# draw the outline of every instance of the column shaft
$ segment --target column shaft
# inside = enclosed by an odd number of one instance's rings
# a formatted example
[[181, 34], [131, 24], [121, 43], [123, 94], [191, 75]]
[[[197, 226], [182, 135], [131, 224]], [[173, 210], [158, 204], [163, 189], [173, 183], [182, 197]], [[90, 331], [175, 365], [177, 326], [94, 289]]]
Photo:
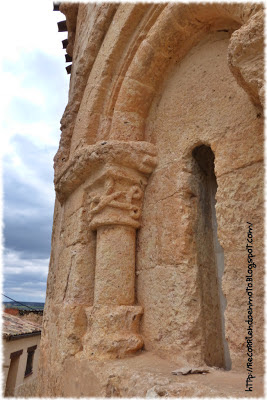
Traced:
[[94, 305], [133, 305], [135, 298], [135, 247], [136, 229], [129, 226], [113, 225], [111, 226], [102, 226], [97, 229], [96, 269], [95, 274], [95, 282]]

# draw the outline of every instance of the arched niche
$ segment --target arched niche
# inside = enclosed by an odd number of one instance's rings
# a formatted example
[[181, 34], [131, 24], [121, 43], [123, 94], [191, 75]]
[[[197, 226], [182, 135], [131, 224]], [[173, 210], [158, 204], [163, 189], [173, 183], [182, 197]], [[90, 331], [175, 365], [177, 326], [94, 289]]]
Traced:
[[193, 149], [192, 154], [194, 160], [193, 167], [193, 173], [198, 186], [197, 208], [196, 231], [195, 229], [196, 239], [197, 261], [199, 272], [199, 276], [201, 295], [202, 316], [204, 336], [204, 360], [207, 365], [220, 367], [228, 370], [231, 369], [231, 361], [228, 344], [225, 335], [225, 319], [224, 315], [226, 308], [226, 300], [222, 288], [222, 279], [224, 271], [224, 251], [218, 239], [216, 211], [215, 207], [216, 201], [217, 182], [214, 169], [214, 154], [210, 147], [206, 145], [199, 145]]
[[[173, 63], [173, 58], [181, 60], [188, 52], [206, 33], [218, 30], [227, 30], [231, 32], [235, 31], [230, 40], [228, 55], [229, 66], [237, 81], [249, 95], [254, 104], [259, 105], [263, 102], [263, 17], [261, 5], [219, 4], [172, 4], [167, 5], [157, 19], [136, 52], [123, 80], [114, 110], [109, 136], [111, 139], [128, 140], [143, 140], [147, 117], [153, 100], [161, 84], [165, 81], [167, 68]], [[249, 40], [250, 36], [251, 31], [254, 40]]]
[[[210, 146], [215, 155], [215, 172], [218, 185], [222, 193], [223, 178], [227, 172], [232, 174], [232, 185], [225, 194], [225, 201], [231, 202], [231, 194], [235, 186], [235, 173], [238, 180], [241, 167], [246, 165], [248, 160], [242, 157], [243, 151], [249, 157], [249, 163], [257, 162], [260, 156], [256, 150], [262, 138], [262, 127], [254, 106], [245, 92], [238, 84], [228, 67], [227, 55], [231, 33], [218, 28], [218, 32], [208, 32], [198, 44], [194, 46], [182, 60], [177, 60], [169, 70], [164, 83], [153, 101], [147, 118], [144, 139], [155, 144], [158, 150], [158, 166], [149, 181], [145, 194], [141, 228], [138, 234], [137, 257], [137, 297], [145, 312], [140, 325], [146, 348], [181, 363], [189, 362], [194, 364], [204, 362], [229, 368], [222, 360], [208, 359], [206, 346], [207, 340], [205, 323], [203, 313], [203, 292], [199, 261], [198, 227], [200, 186], [192, 153], [193, 149], [201, 145]], [[234, 293], [227, 293], [227, 309], [218, 315], [226, 314], [225, 338], [229, 343], [230, 354], [239, 338], [231, 331], [229, 315], [236, 306], [237, 300]], [[220, 232], [235, 234], [230, 226], [222, 226], [220, 213], [218, 222]], [[254, 132], [253, 139], [250, 131]]]
[[[122, 4], [117, 9], [105, 10], [104, 28], [98, 22], [91, 33], [92, 39], [99, 36], [97, 47], [89, 35], [86, 51], [91, 56], [80, 60], [74, 58], [71, 80], [74, 95], [69, 97], [69, 102], [61, 122], [62, 133], [59, 150], [55, 158], [55, 170], [58, 175], [71, 164], [76, 152], [100, 140], [114, 139], [121, 140], [144, 140], [145, 127], [151, 105], [167, 75], [167, 69], [173, 64], [173, 58], [177, 57], [181, 60], [206, 32], [222, 29], [234, 31], [228, 51], [229, 66], [236, 79], [257, 106], [263, 103], [263, 12], [261, 4], [168, 4], [138, 5]], [[112, 26], [117, 26], [118, 21], [122, 29], [116, 29]], [[112, 24], [113, 18], [116, 23]]]

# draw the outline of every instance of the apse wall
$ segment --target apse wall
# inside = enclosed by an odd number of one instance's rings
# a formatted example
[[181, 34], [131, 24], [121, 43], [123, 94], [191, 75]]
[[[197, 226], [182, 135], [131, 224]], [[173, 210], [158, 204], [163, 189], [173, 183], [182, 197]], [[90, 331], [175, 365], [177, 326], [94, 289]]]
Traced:
[[[208, 34], [178, 63], [173, 60], [160, 93], [154, 99], [146, 125], [145, 140], [154, 143], [158, 150], [158, 165], [151, 177], [145, 193], [141, 228], [138, 234], [137, 249], [137, 300], [145, 308], [141, 324], [141, 332], [145, 341], [145, 348], [159, 353], [163, 356], [176, 361], [203, 362], [206, 347], [204, 328], [206, 322], [203, 313], [203, 297], [196, 242], [199, 192], [197, 180], [193, 170], [192, 150], [197, 146], [203, 144], [210, 146], [215, 155], [215, 172], [218, 185], [216, 211], [218, 223], [218, 235], [225, 254], [225, 265], [222, 288], [227, 302], [225, 317], [226, 338], [229, 345], [233, 368], [243, 368], [245, 364], [244, 333], [241, 328], [245, 324], [247, 304], [243, 291], [245, 283], [247, 219], [254, 221], [259, 239], [262, 231], [263, 199], [259, 184], [263, 178], [262, 149], [263, 138], [261, 117], [242, 88], [238, 85], [227, 64], [227, 51], [231, 32], [219, 30]], [[262, 347], [260, 327], [256, 325], [257, 355], [259, 358]], [[258, 279], [257, 294], [262, 293], [263, 287]], [[260, 311], [256, 318], [259, 325], [262, 318]], [[254, 173], [256, 178], [246, 183]]]

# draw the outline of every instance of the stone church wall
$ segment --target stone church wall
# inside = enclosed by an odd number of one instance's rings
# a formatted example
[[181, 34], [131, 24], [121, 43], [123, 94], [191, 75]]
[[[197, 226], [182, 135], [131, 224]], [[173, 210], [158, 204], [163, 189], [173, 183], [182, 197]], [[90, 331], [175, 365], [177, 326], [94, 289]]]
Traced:
[[[154, 365], [153, 357], [159, 357], [163, 365], [220, 367], [244, 374], [247, 360], [246, 337], [247, 300], [246, 289], [248, 221], [253, 225], [253, 249], [258, 267], [253, 270], [254, 365], [256, 374], [263, 372], [263, 278], [264, 274], [263, 245], [263, 97], [263, 12], [261, 4], [133, 4], [60, 4], [60, 10], [66, 15], [69, 39], [67, 51], [72, 57], [69, 101], [61, 121], [61, 139], [55, 159], [55, 183], [56, 197], [39, 372], [39, 395], [48, 396], [83, 395], [142, 395], [152, 386], [149, 377], [135, 393], [123, 386], [123, 380], [148, 353], [148, 365]], [[111, 364], [120, 358], [124, 363], [114, 379], [110, 375]], [[180, 393], [191, 396], [197, 392], [185, 391]], [[86, 368], [89, 377], [80, 378]]]

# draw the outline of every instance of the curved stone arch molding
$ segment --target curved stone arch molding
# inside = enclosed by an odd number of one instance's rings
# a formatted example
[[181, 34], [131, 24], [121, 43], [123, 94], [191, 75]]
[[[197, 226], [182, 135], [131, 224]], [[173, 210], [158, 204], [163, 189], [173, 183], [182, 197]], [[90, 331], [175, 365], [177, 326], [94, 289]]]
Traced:
[[[259, 78], [256, 85], [252, 69], [252, 79], [250, 73], [251, 69], [243, 68], [247, 60], [241, 57], [244, 49], [253, 65], [253, 43], [259, 44], [263, 38], [261, 27], [263, 27], [263, 12], [261, 4], [172, 4], [160, 5], [120, 4], [113, 18], [118, 18], [124, 29], [117, 29], [117, 35], [114, 40], [114, 26], [110, 25], [93, 65], [79, 109], [71, 141], [70, 157], [62, 164], [55, 162], [55, 183], [57, 190], [76, 162], [76, 158], [80, 158], [80, 153], [91, 152], [91, 146], [104, 140], [127, 141], [144, 141], [145, 123], [153, 100], [158, 92], [174, 56], [180, 60], [184, 57], [193, 46], [199, 42], [204, 34], [215, 29], [223, 29], [228, 28], [235, 31], [231, 39], [229, 49], [229, 65], [237, 79], [250, 96], [255, 104], [259, 104], [259, 93], [262, 99], [263, 73], [259, 72]], [[251, 33], [253, 40], [245, 46], [244, 41]], [[263, 56], [257, 53], [256, 56], [263, 66]], [[126, 29], [131, 21], [130, 30]], [[117, 66], [119, 72], [114, 75]], [[242, 45], [236, 46], [232, 43], [238, 43]]]
[[128, 67], [131, 63], [134, 56], [144, 35], [149, 29], [158, 15], [165, 6], [164, 4], [147, 4], [121, 4], [118, 8], [100, 49], [97, 55], [86, 86], [73, 132], [70, 153], [71, 158], [77, 149], [89, 144], [93, 144], [98, 141], [107, 139], [112, 117], [113, 111], [121, 85]]
[[230, 69], [240, 85], [247, 93], [254, 104], [261, 107], [263, 103], [263, 85], [264, 81], [263, 70], [264, 59], [263, 42], [263, 8], [261, 4], [175, 4], [171, 3], [164, 9], [138, 49], [127, 71], [118, 96], [114, 111], [109, 139], [116, 140], [144, 140], [145, 123], [154, 97], [163, 81], [172, 58], [182, 59], [187, 53], [201, 38], [204, 33], [216, 29], [231, 28], [235, 31], [231, 37], [228, 53], [228, 60]]
[[[140, 43], [143, 39], [144, 34], [149, 30], [166, 4], [133, 4], [128, 3], [119, 5], [97, 53], [91, 61], [90, 37], [86, 50], [89, 55], [88, 63], [92, 66], [88, 72], [87, 82], [80, 87], [84, 77], [75, 76], [82, 74], [78, 70], [80, 65], [75, 66], [75, 47], [74, 51], [74, 59], [72, 70], [70, 94], [69, 102], [61, 120], [62, 132], [59, 149], [55, 158], [55, 181], [67, 169], [75, 156], [75, 152], [86, 145], [90, 145], [107, 138], [111, 123], [114, 106], [126, 71]], [[96, 27], [91, 36], [97, 35]], [[75, 95], [75, 89], [78, 93], [78, 101]]]
[[[68, 161], [72, 135], [75, 124], [86, 85], [96, 58], [109, 26], [112, 21], [118, 5], [116, 4], [101, 4], [65, 3], [60, 3], [60, 10], [66, 17], [66, 22], [68, 30], [68, 37], [69, 43], [67, 49], [67, 53], [71, 55], [73, 59], [68, 98], [68, 103], [61, 119], [61, 134], [59, 148], [54, 158], [54, 165], [56, 176], [59, 170], [64, 169], [65, 165]], [[84, 27], [84, 25], [91, 25], [79, 23], [80, 19], [83, 14], [90, 14], [90, 18], [93, 18], [94, 24], [88, 27]], [[79, 43], [79, 39], [87, 34], [88, 38], [83, 44]]]

